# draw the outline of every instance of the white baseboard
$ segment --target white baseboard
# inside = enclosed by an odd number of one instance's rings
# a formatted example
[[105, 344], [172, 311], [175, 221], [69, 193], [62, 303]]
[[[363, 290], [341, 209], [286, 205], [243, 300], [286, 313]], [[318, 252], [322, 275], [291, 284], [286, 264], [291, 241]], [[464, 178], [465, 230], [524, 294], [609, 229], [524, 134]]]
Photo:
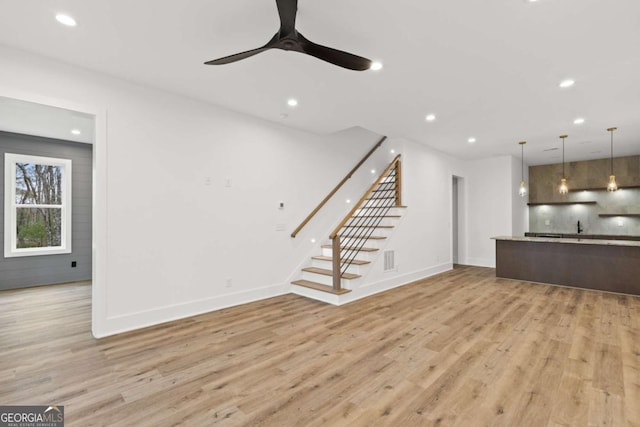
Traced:
[[469, 257], [464, 264], [473, 266], [484, 267], [494, 268], [496, 267], [496, 263], [495, 259], [475, 258]]
[[412, 283], [418, 280], [424, 279], [453, 269], [453, 264], [449, 262], [398, 276], [388, 279], [360, 286], [349, 293], [340, 296], [338, 305], [346, 304], [372, 295]]
[[218, 296], [200, 300], [186, 302], [139, 312], [121, 315], [108, 316], [104, 326], [100, 332], [92, 331], [95, 337], [100, 338], [160, 324], [194, 316], [230, 307], [265, 299], [290, 293], [291, 288], [289, 284], [279, 284], [256, 289]]
[[108, 316], [105, 324], [99, 334], [94, 331], [95, 338], [101, 338], [194, 316], [218, 310], [291, 293], [322, 300], [333, 305], [342, 305], [382, 292], [406, 285], [425, 278], [451, 270], [454, 266], [449, 262], [365, 285], [355, 289], [350, 293], [338, 296], [330, 294], [326, 294], [319, 298], [317, 293], [311, 289], [307, 290], [301, 286], [294, 290], [290, 284], [286, 283], [199, 300], [182, 303], [129, 314]]

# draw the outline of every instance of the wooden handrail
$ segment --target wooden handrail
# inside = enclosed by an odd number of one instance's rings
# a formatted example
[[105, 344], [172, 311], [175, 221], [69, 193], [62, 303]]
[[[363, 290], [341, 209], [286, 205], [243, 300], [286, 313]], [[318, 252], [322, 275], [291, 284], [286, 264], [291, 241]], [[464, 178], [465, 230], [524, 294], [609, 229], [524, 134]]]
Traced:
[[331, 198], [341, 187], [348, 180], [349, 180], [352, 176], [373, 153], [376, 150], [380, 147], [387, 137], [383, 136], [373, 147], [339, 183], [318, 205], [302, 222], [291, 234], [292, 239], [296, 237], [296, 236], [301, 230], [317, 213]]
[[[392, 168], [396, 166], [396, 163], [398, 163], [401, 156], [399, 153], [389, 164], [358, 202], [354, 205], [353, 209], [349, 212], [341, 222], [334, 230], [329, 237], [332, 239], [335, 239], [339, 232], [346, 223], [360, 207], [365, 200], [369, 198], [369, 197], [375, 189], [386, 176]], [[399, 193], [396, 193], [396, 207], [400, 198]]]

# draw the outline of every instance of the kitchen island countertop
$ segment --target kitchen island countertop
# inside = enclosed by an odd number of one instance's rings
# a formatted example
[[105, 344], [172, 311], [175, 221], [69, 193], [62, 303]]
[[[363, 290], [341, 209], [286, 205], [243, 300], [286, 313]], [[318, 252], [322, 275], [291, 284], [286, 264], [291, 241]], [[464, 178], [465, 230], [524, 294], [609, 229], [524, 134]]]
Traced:
[[507, 236], [497, 236], [490, 239], [497, 240], [533, 242], [559, 243], [572, 244], [599, 245], [626, 246], [633, 246], [640, 247], [640, 241], [624, 240], [607, 240], [588, 238], [583, 239], [577, 238], [566, 238], [544, 237]]

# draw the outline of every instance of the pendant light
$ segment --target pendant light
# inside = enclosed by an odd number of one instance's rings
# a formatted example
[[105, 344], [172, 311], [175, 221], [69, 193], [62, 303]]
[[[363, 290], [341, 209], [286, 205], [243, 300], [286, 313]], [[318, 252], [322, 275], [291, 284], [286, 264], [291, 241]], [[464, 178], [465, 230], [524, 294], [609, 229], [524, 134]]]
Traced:
[[522, 163], [521, 168], [521, 181], [520, 185], [519, 194], [522, 198], [525, 196], [527, 192], [526, 185], [524, 179], [524, 155], [523, 150], [526, 143], [526, 141], [520, 141], [519, 144], [521, 147], [521, 159]]
[[607, 186], [607, 190], [610, 192], [614, 192], [618, 190], [618, 188], [613, 170], [613, 132], [618, 129], [616, 127], [612, 127], [607, 129], [611, 134], [611, 159], [610, 161], [611, 167], [609, 179], [609, 182]]
[[559, 192], [564, 195], [568, 193], [568, 187], [566, 182], [565, 167], [564, 148], [565, 142], [565, 138], [569, 135], [561, 135], [560, 137], [562, 140], [562, 167], [563, 169], [561, 181], [559, 188]]

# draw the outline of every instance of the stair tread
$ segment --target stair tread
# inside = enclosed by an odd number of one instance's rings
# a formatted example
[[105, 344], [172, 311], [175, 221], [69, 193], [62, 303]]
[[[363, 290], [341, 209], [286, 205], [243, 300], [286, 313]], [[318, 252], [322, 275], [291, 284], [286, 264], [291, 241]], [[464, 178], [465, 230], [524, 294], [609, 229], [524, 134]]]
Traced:
[[349, 235], [345, 235], [343, 236], [339, 236], [342, 238], [350, 238], [361, 239], [363, 238], [369, 240], [382, 240], [387, 239], [387, 237], [381, 236], [369, 236]]
[[388, 229], [395, 228], [395, 226], [387, 225], [346, 225], [342, 228], [381, 228]]
[[[364, 247], [362, 248], [360, 248], [359, 251], [366, 252], [372, 252], [380, 250], [377, 248], [372, 248]], [[356, 250], [359, 248], [351, 247], [341, 247], [342, 250]], [[331, 249], [333, 248], [332, 245], [322, 245], [322, 248], [327, 249]]]
[[[326, 256], [315, 256], [311, 258], [313, 259], [325, 261], [332, 261], [332, 257]], [[371, 261], [359, 260], [353, 260], [351, 263], [355, 265], [363, 265], [371, 263], [369, 262]]]
[[[324, 269], [316, 267], [309, 267], [302, 269], [302, 271], [307, 272], [318, 274], [326, 275], [329, 276], [333, 276], [333, 271], [328, 269]], [[355, 279], [361, 277], [361, 276], [356, 274], [350, 273], [343, 273], [341, 277], [348, 280]]]
[[341, 289], [337, 291], [330, 286], [306, 280], [298, 280], [291, 282], [292, 284], [309, 288], [330, 293], [334, 294], [339, 295], [351, 292], [349, 289]]
[[392, 218], [401, 218], [401, 215], [354, 215], [351, 217], [356, 218], [387, 218], [385, 217]]
[[[364, 206], [359, 208], [360, 209], [379, 209], [384, 208], [380, 206]], [[389, 209], [398, 208], [400, 208], [403, 209], [408, 207], [404, 205], [398, 206], [393, 205], [395, 206], [388, 206]]]

